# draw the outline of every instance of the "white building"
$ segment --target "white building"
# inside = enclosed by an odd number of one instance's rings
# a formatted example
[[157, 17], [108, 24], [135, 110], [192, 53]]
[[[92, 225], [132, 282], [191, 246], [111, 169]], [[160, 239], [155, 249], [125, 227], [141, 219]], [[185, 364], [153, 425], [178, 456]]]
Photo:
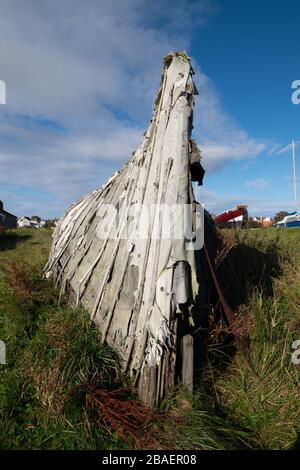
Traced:
[[27, 216], [23, 216], [18, 219], [18, 227], [30, 227], [41, 228], [45, 226], [46, 222], [46, 221], [41, 219], [40, 221], [34, 218], [26, 217]]

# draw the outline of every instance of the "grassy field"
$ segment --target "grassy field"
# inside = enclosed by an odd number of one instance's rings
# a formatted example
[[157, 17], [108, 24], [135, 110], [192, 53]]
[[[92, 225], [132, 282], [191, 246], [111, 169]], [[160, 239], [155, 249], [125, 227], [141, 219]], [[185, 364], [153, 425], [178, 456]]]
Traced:
[[[246, 355], [238, 351], [232, 359], [228, 358], [225, 370], [220, 374], [216, 374], [216, 389], [218, 399], [233, 418], [247, 428], [258, 441], [260, 446], [267, 449], [284, 449], [299, 448], [300, 416], [300, 367], [292, 363], [292, 342], [300, 339], [300, 231], [296, 229], [270, 229], [237, 232], [236, 237], [238, 258], [234, 264], [239, 266], [239, 277], [247, 294], [246, 302], [239, 307], [241, 317], [249, 326], [249, 347]], [[242, 251], [244, 258], [240, 257]]]
[[1, 449], [124, 449], [129, 448], [184, 449], [290, 449], [299, 447], [300, 418], [299, 367], [293, 364], [291, 358], [293, 340], [300, 339], [300, 230], [247, 230], [236, 233], [223, 231], [224, 237], [232, 246], [224, 266], [232, 284], [226, 287], [233, 293], [240, 318], [248, 332], [248, 347], [240, 349], [221, 335], [207, 342], [207, 358], [202, 384], [192, 397], [180, 388], [163, 402], [159, 410], [149, 409], [136, 400], [128, 378], [122, 376], [117, 355], [111, 348], [102, 345], [100, 335], [83, 310], [69, 308], [65, 299], [58, 305], [58, 294], [54, 287], [42, 278], [42, 269], [48, 256], [51, 239], [51, 230], [20, 229], [0, 235], [0, 340], [6, 341], [7, 365], [0, 365], [0, 417]]

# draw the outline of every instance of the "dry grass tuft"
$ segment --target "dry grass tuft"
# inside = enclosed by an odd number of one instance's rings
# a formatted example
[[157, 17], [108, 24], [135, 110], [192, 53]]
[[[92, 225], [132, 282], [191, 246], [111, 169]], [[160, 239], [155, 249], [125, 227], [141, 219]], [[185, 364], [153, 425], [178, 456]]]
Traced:
[[128, 398], [128, 390], [120, 388], [115, 390], [96, 389], [87, 394], [86, 399], [86, 405], [89, 412], [96, 415], [99, 425], [104, 425], [112, 432], [116, 433], [122, 440], [135, 448], [150, 449], [158, 449], [161, 447], [158, 439], [156, 424], [162, 420], [162, 415], [156, 410], [147, 406], [138, 400]]

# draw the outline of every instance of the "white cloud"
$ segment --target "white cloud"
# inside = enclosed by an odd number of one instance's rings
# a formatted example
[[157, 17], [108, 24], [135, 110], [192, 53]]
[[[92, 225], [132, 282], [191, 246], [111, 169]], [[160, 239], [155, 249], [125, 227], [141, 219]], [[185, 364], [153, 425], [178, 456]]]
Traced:
[[248, 204], [249, 199], [244, 196], [238, 195], [228, 195], [224, 196], [215, 191], [210, 190], [205, 187], [201, 187], [198, 191], [199, 191], [200, 200], [206, 209], [215, 215], [222, 212], [234, 207], [238, 204]]
[[[135, 149], [141, 137], [139, 130], [129, 129], [121, 126], [102, 137], [90, 136], [64, 136], [53, 138], [44, 138], [41, 142], [37, 139], [34, 144], [22, 151], [20, 147], [17, 152], [0, 152], [0, 187], [10, 180], [9, 176], [13, 175], [13, 185], [23, 188], [33, 188], [39, 191], [44, 191], [54, 195], [53, 200], [59, 199], [61, 205], [60, 212], [72, 201], [81, 195], [99, 186], [111, 175], [112, 171], [119, 169], [121, 165]], [[32, 211], [36, 212], [35, 208], [37, 204], [41, 207], [41, 201], [34, 200]], [[57, 214], [57, 204], [51, 208], [51, 215]], [[35, 133], [29, 132], [29, 136], [35, 137]]]
[[[280, 148], [277, 152], [278, 155], [286, 154], [287, 153], [291, 153], [292, 151], [292, 143], [289, 144]], [[300, 143], [300, 141], [295, 141], [295, 148], [297, 148], [297, 147]]]
[[[14, 210], [21, 214], [26, 200], [26, 212], [40, 212], [43, 216], [59, 214], [76, 198], [98, 186], [130, 156], [137, 146], [150, 117], [153, 97], [159, 83], [162, 57], [170, 50], [189, 49], [193, 29], [207, 23], [218, 10], [213, 1], [201, 0], [195, 2], [154, 0], [150, 3], [139, 0], [64, 0], [26, 0], [2, 0], [0, 22], [0, 52], [1, 78], [7, 83], [7, 106], [1, 108], [0, 121], [0, 181], [2, 185], [11, 180], [24, 191], [30, 189], [26, 197], [17, 199], [15, 186], [9, 191]], [[221, 107], [218, 93], [208, 78], [195, 63], [196, 81], [200, 94], [196, 101], [195, 118], [195, 136], [199, 142], [204, 156], [203, 163], [207, 171], [216, 171], [231, 161], [252, 158], [266, 150], [269, 144], [252, 138], [232, 120]], [[33, 196], [34, 190], [44, 192], [46, 196]]]
[[[117, 106], [135, 116], [145, 115], [145, 104], [151, 105], [153, 92], [158, 83], [162, 57], [171, 49], [188, 48], [190, 33], [187, 28], [205, 22], [213, 12], [209, 2], [201, 0], [190, 4], [179, 0], [175, 5], [170, 0], [163, 2], [154, 1], [149, 5], [141, 0], [88, 0], [84, 2], [80, 0], [49, 0], [37, 2], [33, 0], [14, 0], [13, 2], [3, 0], [1, 6], [0, 29], [1, 48], [0, 53], [1, 72], [8, 87], [9, 108], [19, 112], [49, 114], [62, 118], [62, 114], [81, 114], [96, 115], [103, 105]], [[155, 24], [159, 19], [160, 25]], [[147, 116], [151, 115], [147, 109]]]
[[241, 135], [237, 134], [231, 134], [231, 140], [228, 135], [228, 139], [220, 142], [205, 141], [201, 148], [204, 156], [204, 164], [207, 169], [215, 171], [225, 166], [229, 161], [238, 160], [250, 159], [257, 156], [267, 149], [267, 144], [265, 143], [259, 142], [252, 139], [246, 135]]
[[199, 92], [199, 96], [196, 101], [197, 109], [195, 115], [195, 135], [200, 144], [203, 155], [203, 162], [207, 171], [218, 171], [228, 164], [229, 161], [250, 159], [267, 150], [270, 144], [268, 141], [260, 141], [249, 136], [246, 131], [241, 128], [222, 108], [218, 94], [212, 82], [202, 71], [199, 67], [196, 67], [196, 84]]
[[254, 189], [259, 190], [266, 189], [269, 185], [269, 180], [263, 178], [260, 178], [249, 181], [246, 181], [245, 183], [245, 187]]
[[205, 207], [213, 214], [217, 214], [227, 210], [239, 204], [247, 205], [249, 214], [251, 216], [258, 216], [262, 217], [273, 216], [278, 212], [282, 210], [290, 212], [292, 209], [292, 205], [287, 202], [283, 202], [282, 199], [275, 199], [269, 200], [261, 199], [256, 197], [246, 196], [242, 194], [230, 194], [225, 196], [216, 191], [211, 191], [204, 187], [202, 187], [199, 191], [201, 203], [202, 201]]
[[273, 145], [271, 144], [267, 152], [269, 154], [267, 155], [272, 155], [277, 154], [280, 149], [281, 147], [282, 149], [282, 144], [278, 143], [274, 143]]

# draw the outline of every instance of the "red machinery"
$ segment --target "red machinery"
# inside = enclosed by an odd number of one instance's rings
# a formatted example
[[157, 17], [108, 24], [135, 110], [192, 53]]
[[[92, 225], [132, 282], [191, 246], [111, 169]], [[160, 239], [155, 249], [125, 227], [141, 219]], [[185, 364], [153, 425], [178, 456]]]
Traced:
[[220, 225], [230, 221], [238, 217], [242, 216], [242, 218], [243, 218], [248, 216], [247, 207], [246, 205], [239, 205], [231, 209], [216, 216], [215, 215], [214, 221], [216, 225]]

